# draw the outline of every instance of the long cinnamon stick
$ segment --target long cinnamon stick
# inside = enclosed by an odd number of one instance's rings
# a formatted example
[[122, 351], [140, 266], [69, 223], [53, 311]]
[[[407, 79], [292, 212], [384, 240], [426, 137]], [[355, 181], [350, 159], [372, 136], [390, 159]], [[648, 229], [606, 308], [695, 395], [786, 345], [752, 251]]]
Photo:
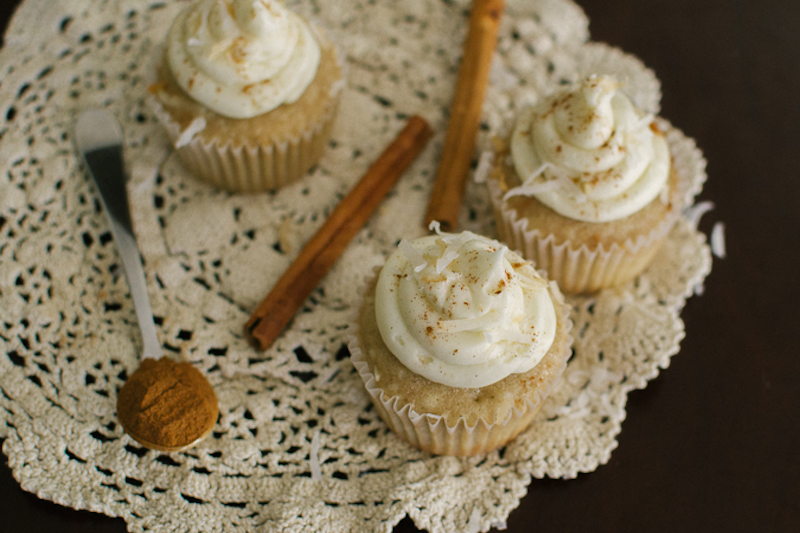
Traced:
[[280, 334], [299, 308], [392, 187], [427, 143], [433, 132], [426, 121], [418, 116], [412, 116], [398, 136], [372, 165], [366, 173], [334, 210], [323, 225], [306, 245], [295, 260], [254, 312], [245, 326], [245, 332], [258, 349], [267, 349]]
[[480, 122], [481, 113], [501, 16], [504, 6], [504, 0], [474, 0], [453, 102], [449, 123], [439, 167], [425, 218], [426, 229], [432, 220], [438, 220], [445, 231], [453, 231], [457, 226], [466, 180], [473, 155], [475, 139]]

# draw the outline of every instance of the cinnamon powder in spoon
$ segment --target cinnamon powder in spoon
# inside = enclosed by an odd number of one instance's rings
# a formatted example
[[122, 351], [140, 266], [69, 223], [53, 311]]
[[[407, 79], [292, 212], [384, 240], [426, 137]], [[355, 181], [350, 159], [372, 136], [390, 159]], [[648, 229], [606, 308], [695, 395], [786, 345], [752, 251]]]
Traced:
[[157, 360], [150, 358], [144, 359], [137, 370], [129, 378], [119, 393], [117, 403], [117, 415], [125, 431], [142, 444], [149, 447], [168, 451], [180, 449], [193, 443], [206, 434], [215, 423], [218, 415], [218, 404], [214, 391], [200, 371], [187, 362], [176, 362], [166, 357]]

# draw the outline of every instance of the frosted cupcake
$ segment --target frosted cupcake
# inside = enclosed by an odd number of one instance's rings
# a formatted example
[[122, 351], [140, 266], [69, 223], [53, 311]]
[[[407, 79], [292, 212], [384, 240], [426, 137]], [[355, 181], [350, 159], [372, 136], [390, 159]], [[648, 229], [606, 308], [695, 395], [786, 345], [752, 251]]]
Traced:
[[440, 234], [402, 242], [375, 278], [367, 284], [350, 347], [352, 360], [383, 420], [401, 437], [418, 448], [436, 454], [467, 456], [487, 452], [507, 443], [528, 426], [563, 371], [571, 353], [567, 309], [555, 284], [545, 281], [528, 262], [499, 242], [469, 232], [457, 234]]
[[500, 238], [548, 273], [566, 293], [588, 292], [624, 283], [634, 278], [649, 264], [680, 213], [686, 200], [689, 179], [680, 175], [673, 166], [669, 143], [654, 117], [643, 113], [635, 107], [614, 78], [594, 76], [520, 113], [508, 142], [498, 148], [489, 182]]
[[158, 72], [158, 82], [151, 87], [155, 112], [165, 127], [185, 165], [198, 176], [216, 186], [235, 191], [258, 191], [275, 189], [304, 175], [320, 158], [328, 141], [343, 86], [343, 66], [335, 48], [319, 30], [275, 0], [201, 0], [192, 4], [178, 15], [168, 34], [164, 61]]

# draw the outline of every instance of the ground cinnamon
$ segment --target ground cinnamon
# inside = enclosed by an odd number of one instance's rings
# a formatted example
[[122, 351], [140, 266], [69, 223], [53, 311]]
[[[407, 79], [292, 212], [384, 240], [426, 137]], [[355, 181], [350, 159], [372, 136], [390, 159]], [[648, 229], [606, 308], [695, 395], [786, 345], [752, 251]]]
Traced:
[[216, 423], [219, 410], [214, 390], [199, 370], [187, 362], [176, 362], [166, 357], [157, 360], [152, 358], [144, 359], [119, 392], [117, 403], [117, 416], [125, 431], [136, 440], [147, 447], [167, 451], [182, 449], [202, 438]]

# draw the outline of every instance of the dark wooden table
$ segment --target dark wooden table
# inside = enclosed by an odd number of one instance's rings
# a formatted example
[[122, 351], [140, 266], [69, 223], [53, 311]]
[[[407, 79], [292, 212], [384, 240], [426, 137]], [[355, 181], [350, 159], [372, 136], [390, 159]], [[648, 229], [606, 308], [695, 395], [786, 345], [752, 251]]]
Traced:
[[[509, 516], [508, 531], [769, 532], [800, 531], [800, 318], [800, 253], [800, 68], [800, 2], [781, 0], [592, 0], [583, 5], [591, 20], [592, 39], [608, 42], [640, 57], [661, 78], [663, 89], [662, 114], [698, 142], [707, 157], [709, 180], [700, 199], [713, 201], [717, 208], [704, 218], [700, 228], [708, 233], [716, 220], [726, 224], [727, 258], [715, 261], [703, 296], [692, 298], [683, 312], [687, 336], [670, 366], [644, 390], [631, 393], [619, 443], [608, 464], [572, 480], [533, 480], [521, 505]], [[0, 531], [123, 532], [123, 520], [61, 507], [22, 491], [4, 462], [0, 462]], [[17, 2], [6, 0], [0, 2], [3, 27]], [[395, 531], [416, 531], [408, 518]]]

